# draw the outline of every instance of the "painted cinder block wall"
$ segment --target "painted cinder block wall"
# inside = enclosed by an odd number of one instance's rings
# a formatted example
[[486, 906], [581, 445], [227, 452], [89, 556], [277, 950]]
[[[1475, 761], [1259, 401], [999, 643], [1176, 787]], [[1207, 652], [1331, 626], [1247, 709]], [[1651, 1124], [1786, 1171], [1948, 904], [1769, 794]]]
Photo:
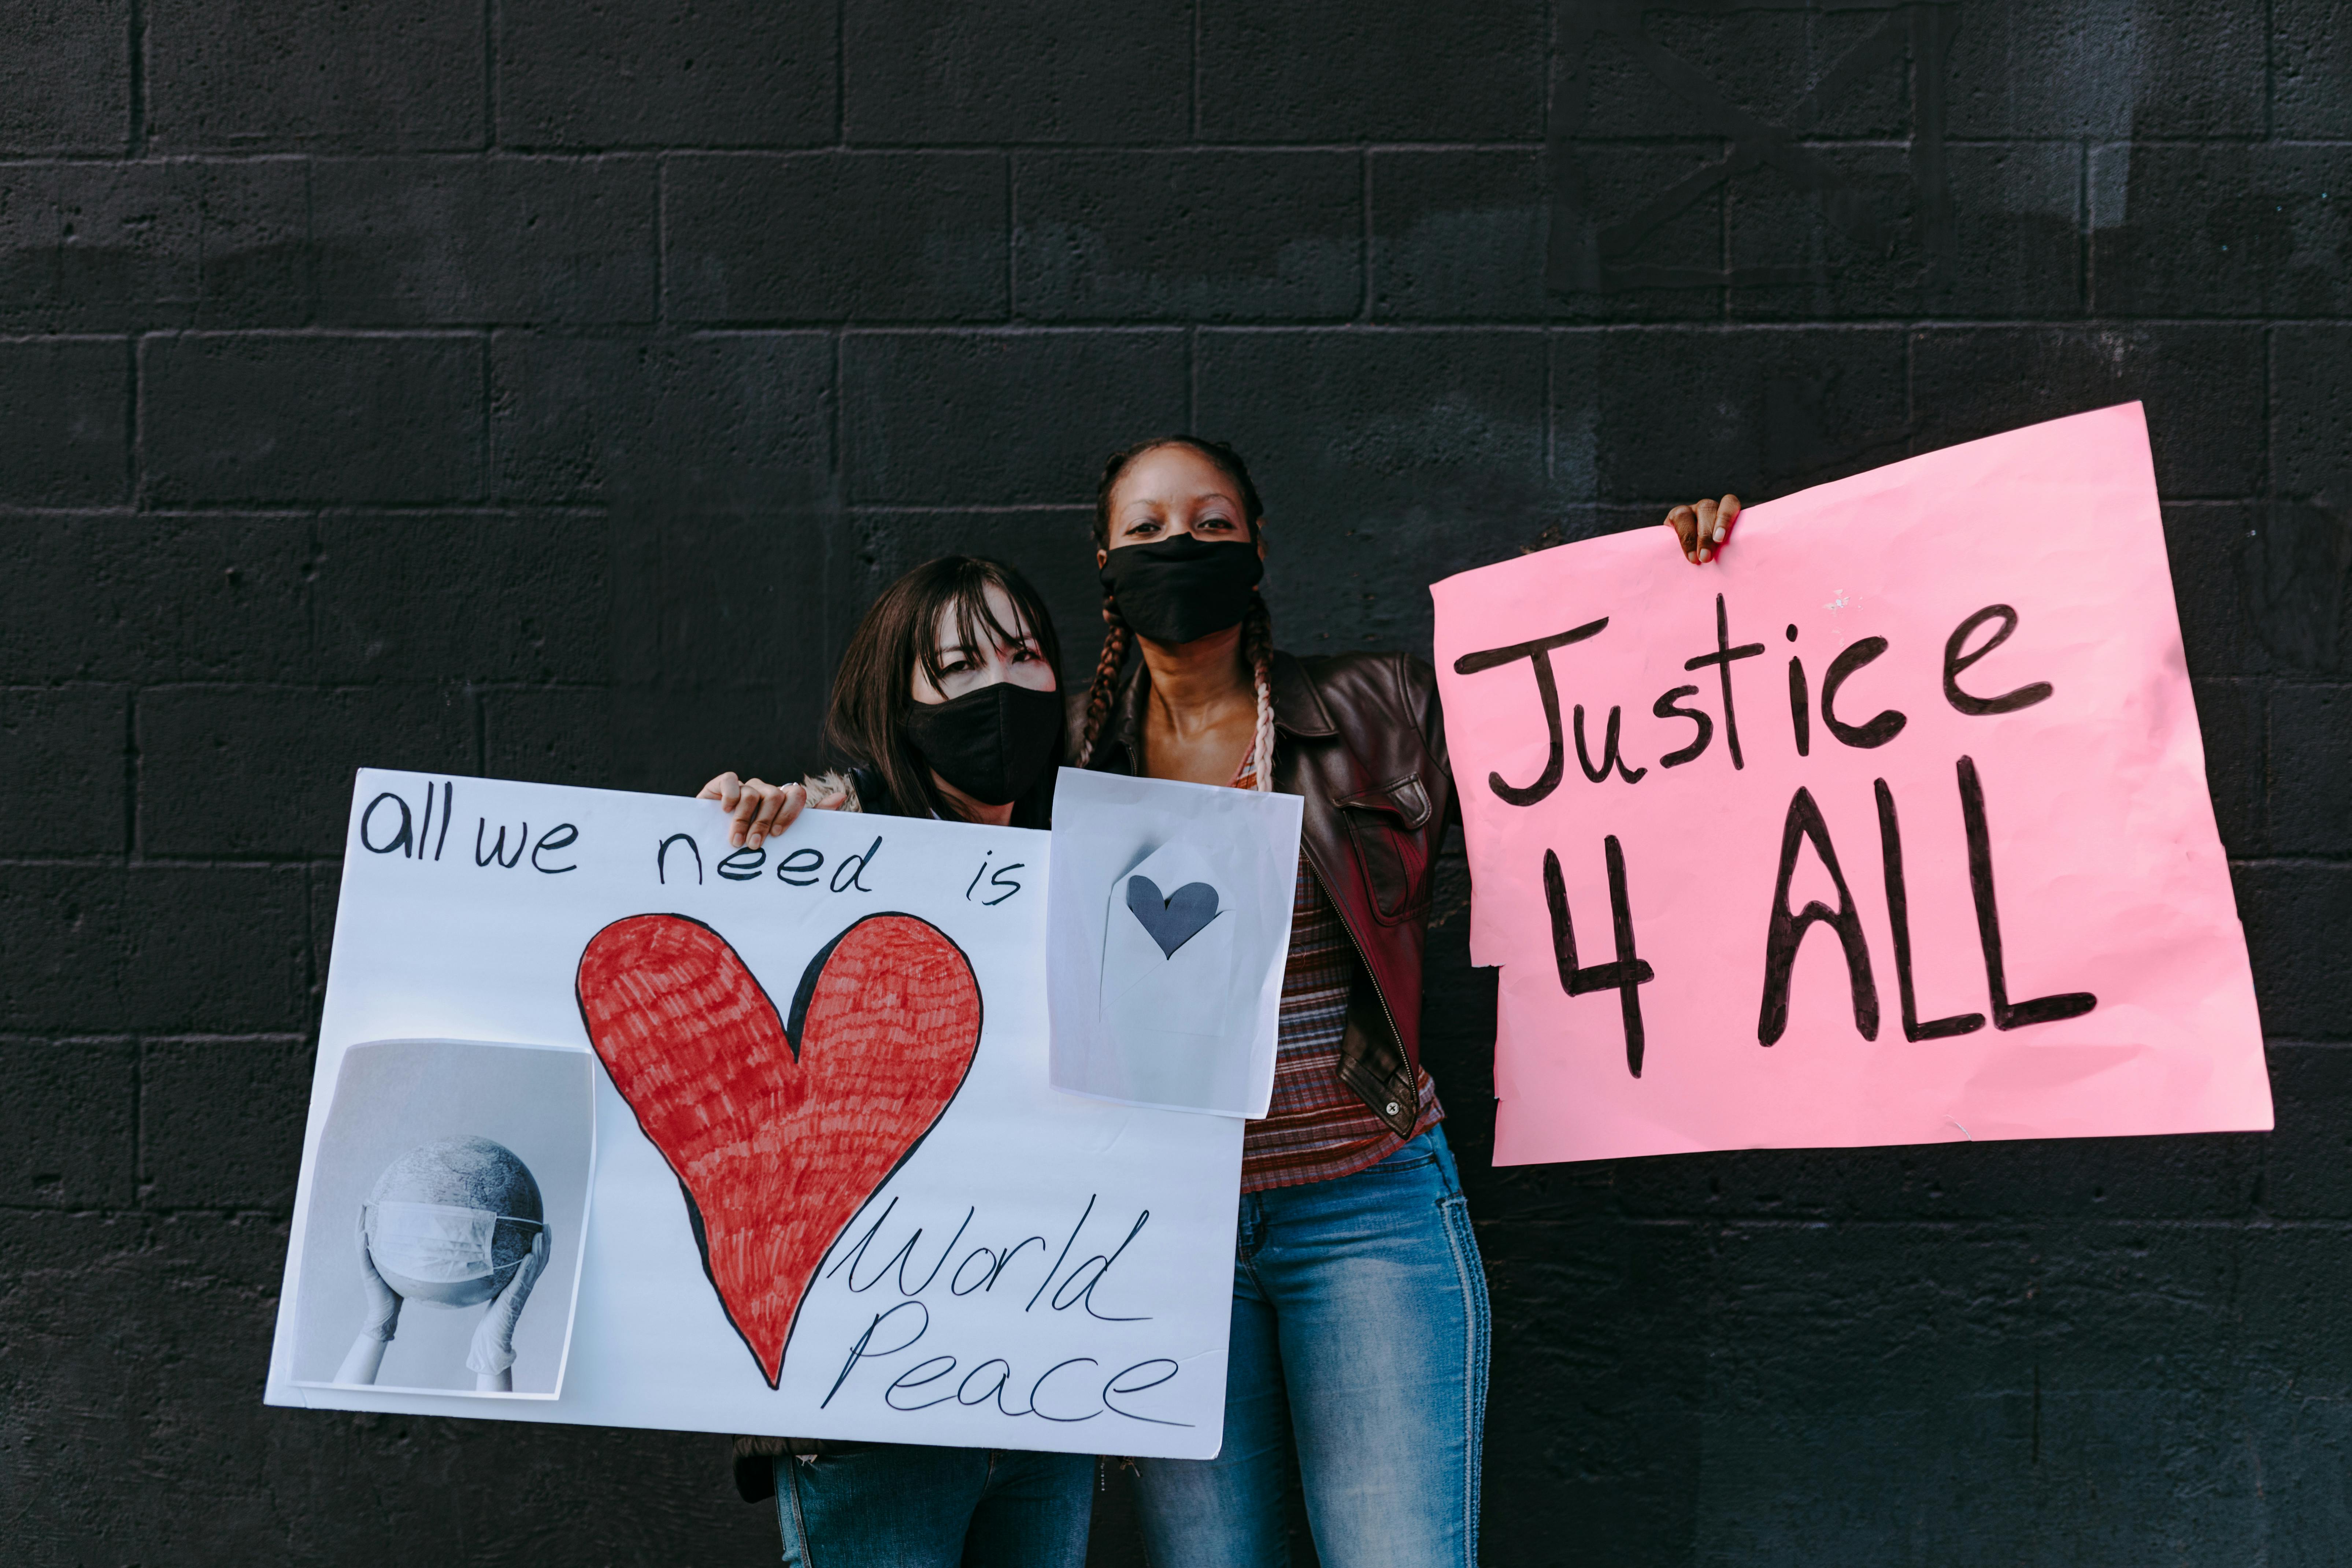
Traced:
[[[1458, 859], [1435, 934], [1427, 1027], [1494, 1286], [1486, 1561], [1498, 1564], [2328, 1563], [2352, 1537], [2352, 15], [2328, 0], [1972, 0], [1922, 5], [1278, 0], [0, 0], [0, 1531], [12, 1563], [708, 1563], [772, 1561], [772, 1518], [731, 1500], [717, 1438], [264, 1410], [258, 1402], [327, 960], [351, 769], [361, 763], [658, 790], [806, 764], [829, 666], [864, 600], [903, 567], [949, 548], [1007, 554], [1047, 587], [1082, 679], [1095, 637], [1087, 506], [1101, 454], [1141, 434], [1188, 426], [1239, 443], [1269, 499], [1277, 635], [1293, 649], [1427, 645], [1431, 578], [1517, 552], [1638, 524], [1706, 489], [1764, 497], [2005, 426], [2133, 397], [2147, 400], [2189, 658], [2272, 1045], [2274, 1135], [1690, 1157], [1496, 1173], [1487, 1163], [1492, 978], [1467, 968]], [[1641, 210], [1672, 183], [1727, 157], [1744, 167], [1676, 210]], [[1113, 1484], [1097, 1560], [1137, 1563]]]

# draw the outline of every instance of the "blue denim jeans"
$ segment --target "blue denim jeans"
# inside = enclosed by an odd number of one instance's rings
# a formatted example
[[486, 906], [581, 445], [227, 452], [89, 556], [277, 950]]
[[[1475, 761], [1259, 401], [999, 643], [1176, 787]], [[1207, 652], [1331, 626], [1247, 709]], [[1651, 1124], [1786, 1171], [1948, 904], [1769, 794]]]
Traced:
[[776, 1459], [776, 1491], [785, 1563], [791, 1568], [1083, 1568], [1097, 1470], [1093, 1456], [907, 1445], [843, 1443], [808, 1460], [785, 1454]]
[[1324, 1568], [1471, 1568], [1476, 1560], [1482, 1434], [1486, 1388], [1489, 1322], [1484, 1272], [1443, 1128], [1433, 1128], [1378, 1164], [1348, 1177], [1245, 1194], [1241, 1198], [1223, 1450], [1213, 1460], [1138, 1459], [1139, 1509], [1153, 1568], [1287, 1568], [1283, 1502], [1293, 1441], [1317, 1552]]

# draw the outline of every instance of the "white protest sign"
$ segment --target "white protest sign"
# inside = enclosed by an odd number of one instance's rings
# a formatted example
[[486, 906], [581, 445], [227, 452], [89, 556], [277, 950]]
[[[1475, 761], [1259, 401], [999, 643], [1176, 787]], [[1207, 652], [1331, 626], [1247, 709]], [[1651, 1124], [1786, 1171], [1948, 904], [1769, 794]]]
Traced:
[[[812, 812], [761, 850], [730, 850], [725, 817], [712, 802], [366, 770], [358, 781], [285, 1288], [266, 1397], [280, 1405], [840, 1438], [1205, 1458], [1220, 1448], [1241, 1122], [1073, 1098], [1049, 1088], [1044, 938], [1048, 835], [923, 820]], [[351, 1047], [384, 1039], [481, 1042], [594, 1050], [594, 1163], [570, 1351], [558, 1397], [513, 1402], [353, 1383], [295, 1363], [303, 1298], [357, 1268], [354, 1230], [338, 1209], [312, 1225], [330, 1106]], [[526, 1306], [511, 1374], [519, 1392], [533, 1383]]]

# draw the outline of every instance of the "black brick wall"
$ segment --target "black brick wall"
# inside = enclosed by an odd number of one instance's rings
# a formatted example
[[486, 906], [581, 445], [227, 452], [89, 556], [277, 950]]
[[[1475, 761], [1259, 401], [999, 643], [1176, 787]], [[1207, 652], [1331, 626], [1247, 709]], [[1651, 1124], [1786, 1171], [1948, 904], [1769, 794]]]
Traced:
[[[1521, 550], [1642, 523], [1705, 489], [1767, 496], [2002, 427], [2136, 396], [2147, 401], [2190, 665], [2272, 1045], [2279, 1131], [2261, 1136], [1712, 1156], [1496, 1172], [1486, 1164], [1492, 980], [1466, 968], [1457, 872], [1435, 936], [1428, 1025], [1495, 1289], [1486, 1560], [1512, 1564], [2332, 1563], [2352, 1531], [2352, 16], [2339, 0], [1960, 0], [1952, 4], [980, 0], [0, 0], [0, 1517], [11, 1563], [667, 1563], [772, 1561], [772, 1519], [731, 1500], [715, 1438], [266, 1411], [258, 1401], [297, 1160], [351, 768], [361, 763], [677, 791], [730, 764], [780, 774], [806, 762], [829, 663], [863, 601], [902, 568], [948, 548], [1009, 555], [1046, 586], [1082, 675], [1095, 628], [1085, 504], [1105, 448], [1180, 426], [1237, 441], [1270, 500], [1278, 635], [1293, 648], [1425, 645], [1431, 578]], [[1114, 1475], [1096, 1557], [1138, 1562]], [[1645, 214], [1658, 192], [1729, 157], [1738, 173]]]

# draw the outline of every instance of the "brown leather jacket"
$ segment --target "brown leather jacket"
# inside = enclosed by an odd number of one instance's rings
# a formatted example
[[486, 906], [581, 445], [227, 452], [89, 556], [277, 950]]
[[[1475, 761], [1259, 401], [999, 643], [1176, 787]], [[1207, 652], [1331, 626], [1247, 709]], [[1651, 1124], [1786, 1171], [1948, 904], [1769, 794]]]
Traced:
[[[1276, 739], [1274, 787], [1303, 797], [1302, 853], [1354, 942], [1360, 963], [1342, 1047], [1340, 1079], [1401, 1137], [1411, 1133], [1416, 1116], [1423, 952], [1438, 851], [1447, 824], [1456, 808], [1433, 672], [1418, 659], [1394, 653], [1351, 653], [1302, 659], [1277, 651], [1271, 668]], [[1119, 683], [1091, 766], [1130, 773], [1142, 752], [1143, 665], [1137, 658]]]

